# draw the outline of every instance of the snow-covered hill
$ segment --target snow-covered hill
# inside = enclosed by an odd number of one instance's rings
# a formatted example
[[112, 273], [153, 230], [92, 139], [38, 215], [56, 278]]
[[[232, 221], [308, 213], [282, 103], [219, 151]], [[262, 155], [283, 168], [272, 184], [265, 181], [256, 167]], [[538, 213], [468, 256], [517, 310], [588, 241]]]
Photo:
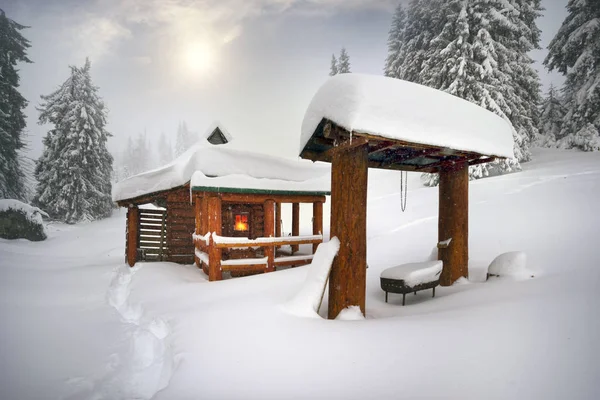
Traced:
[[[242, 399], [499, 398], [556, 398], [585, 399], [600, 398], [600, 322], [598, 318], [600, 273], [596, 245], [600, 222], [596, 199], [600, 198], [600, 154], [538, 149], [523, 172], [472, 182], [470, 189], [470, 233], [471, 283], [438, 289], [434, 299], [428, 290], [407, 298], [407, 307], [400, 306], [401, 296], [391, 294], [387, 305], [379, 285], [380, 270], [393, 265], [426, 259], [437, 240], [437, 188], [422, 188], [416, 175], [410, 175], [407, 212], [400, 212], [399, 173], [383, 171], [369, 171], [367, 321], [334, 321], [296, 318], [282, 311], [280, 306], [298, 290], [306, 273], [306, 268], [210, 283], [196, 267], [162, 263], [141, 263], [132, 270], [123, 265], [125, 213], [117, 211], [112, 219], [74, 226], [52, 225], [46, 242], [0, 240], [0, 366], [0, 399], [120, 399], [141, 398], [172, 399]], [[524, 280], [498, 279], [482, 283], [484, 269], [499, 253], [524, 250], [536, 278]]]

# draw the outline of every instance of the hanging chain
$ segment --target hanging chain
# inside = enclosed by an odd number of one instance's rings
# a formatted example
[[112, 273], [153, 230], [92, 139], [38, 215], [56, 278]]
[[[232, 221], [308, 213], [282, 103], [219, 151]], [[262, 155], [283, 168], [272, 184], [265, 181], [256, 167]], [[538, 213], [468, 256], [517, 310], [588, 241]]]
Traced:
[[406, 210], [407, 194], [407, 172], [405, 171], [400, 171], [401, 180], [400, 191], [401, 209], [403, 213]]

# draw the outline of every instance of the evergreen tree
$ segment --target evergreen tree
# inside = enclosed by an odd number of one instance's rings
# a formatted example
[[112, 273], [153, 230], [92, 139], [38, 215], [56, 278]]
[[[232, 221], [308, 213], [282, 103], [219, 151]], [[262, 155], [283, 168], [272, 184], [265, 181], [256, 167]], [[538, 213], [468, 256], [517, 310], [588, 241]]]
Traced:
[[338, 61], [337, 69], [339, 74], [348, 73], [352, 72], [351, 71], [350, 66], [350, 62], [349, 57], [345, 48], [342, 48], [339, 56]]
[[337, 75], [338, 73], [337, 61], [335, 56], [333, 53], [332, 55], [330, 67], [330, 71], [329, 75], [332, 76]]
[[548, 47], [549, 53], [544, 63], [549, 70], [557, 70], [567, 77], [563, 88], [566, 113], [561, 132], [561, 147], [573, 147], [588, 151], [597, 150], [598, 137], [600, 133], [600, 2], [596, 0], [569, 0], [567, 6], [568, 14], [558, 32]]
[[176, 139], [175, 152], [175, 157], [177, 157], [187, 150], [187, 149], [197, 142], [197, 135], [190, 132], [185, 121], [179, 123]]
[[162, 132], [159, 139], [158, 146], [158, 152], [160, 165], [165, 165], [173, 160], [173, 152], [171, 142], [167, 139], [165, 134]]
[[403, 75], [401, 68], [402, 68], [406, 55], [404, 46], [405, 44], [404, 37], [406, 18], [406, 14], [401, 3], [399, 3], [396, 9], [392, 20], [392, 24], [389, 32], [388, 41], [388, 54], [384, 69], [385, 76], [397, 78]]
[[552, 84], [548, 91], [547, 97], [543, 101], [541, 109], [539, 130], [540, 132], [540, 138], [538, 142], [541, 146], [548, 147], [555, 147], [558, 140], [562, 139], [561, 133], [563, 121], [566, 113], [565, 109], [557, 92], [554, 86]]
[[38, 107], [40, 124], [51, 123], [53, 127], [44, 139], [44, 152], [36, 164], [35, 175], [39, 183], [36, 192], [34, 202], [49, 213], [52, 217], [71, 223], [108, 217], [112, 210], [111, 191], [111, 176], [113, 159], [106, 147], [107, 138], [111, 135], [105, 130], [106, 120], [106, 110], [104, 104], [98, 94], [98, 88], [92, 84], [90, 73], [90, 63], [87, 59], [83, 68], [71, 66], [71, 75], [56, 91], [47, 96], [42, 96], [43, 103]]
[[[501, 116], [512, 124], [516, 159], [493, 164], [480, 165], [470, 168], [471, 179], [488, 175], [490, 170], [507, 171], [520, 167], [519, 162], [530, 160], [529, 142], [538, 135], [539, 78], [527, 53], [539, 45], [539, 32], [534, 22], [540, 11], [539, 0], [413, 0], [407, 9], [405, 27], [400, 30], [392, 28], [391, 32], [399, 32], [398, 40], [402, 45], [398, 63], [389, 53], [387, 65], [394, 65], [393, 70], [396, 77], [422, 84], [447, 92], [479, 105]], [[391, 36], [388, 44], [395, 40]]]
[[28, 58], [26, 52], [30, 46], [29, 41], [22, 36], [20, 31], [26, 28], [7, 17], [2, 9], [0, 9], [0, 198], [12, 198], [24, 200], [26, 196], [25, 181], [25, 175], [19, 159], [19, 151], [24, 145], [22, 138], [26, 123], [23, 111], [28, 103], [19, 92], [19, 75], [15, 65], [20, 62], [31, 62]]

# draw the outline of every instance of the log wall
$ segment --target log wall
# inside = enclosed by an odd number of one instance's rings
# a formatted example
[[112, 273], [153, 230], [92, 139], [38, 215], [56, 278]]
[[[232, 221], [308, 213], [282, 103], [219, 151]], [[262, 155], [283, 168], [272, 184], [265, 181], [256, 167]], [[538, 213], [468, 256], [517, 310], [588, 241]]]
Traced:
[[169, 261], [184, 264], [192, 264], [194, 261], [194, 245], [192, 235], [195, 229], [195, 213], [194, 206], [190, 201], [189, 188], [182, 188], [170, 192], [167, 196], [167, 215], [166, 222], [167, 228], [166, 239], [167, 243], [166, 260]]

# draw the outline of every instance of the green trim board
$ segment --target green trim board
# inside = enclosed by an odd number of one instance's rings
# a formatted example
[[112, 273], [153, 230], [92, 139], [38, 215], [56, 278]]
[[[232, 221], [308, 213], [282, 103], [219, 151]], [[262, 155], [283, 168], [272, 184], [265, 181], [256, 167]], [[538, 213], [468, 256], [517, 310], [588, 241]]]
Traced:
[[274, 195], [292, 196], [297, 195], [325, 196], [329, 196], [332, 192], [322, 191], [301, 191], [281, 190], [259, 189], [235, 188], [223, 187], [201, 186], [193, 186], [192, 191], [224, 193], [249, 194]]

